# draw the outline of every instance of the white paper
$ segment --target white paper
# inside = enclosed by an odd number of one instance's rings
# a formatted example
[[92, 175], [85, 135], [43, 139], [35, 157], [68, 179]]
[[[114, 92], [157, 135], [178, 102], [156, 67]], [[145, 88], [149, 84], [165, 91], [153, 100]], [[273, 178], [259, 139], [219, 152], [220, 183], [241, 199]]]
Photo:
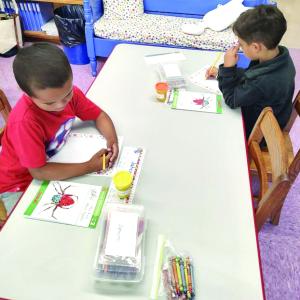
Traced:
[[110, 213], [108, 218], [109, 226], [106, 239], [106, 246], [104, 250], [105, 255], [117, 256], [128, 257], [136, 257], [137, 236], [138, 224], [138, 217], [139, 217], [137, 213], [132, 213], [115, 211]]
[[178, 65], [176, 64], [163, 64], [162, 67], [164, 71], [166, 78], [171, 77], [177, 77], [181, 76], [181, 72]]
[[[48, 162], [65, 163], [80, 163], [85, 162], [91, 159], [94, 154], [102, 149], [107, 148], [107, 141], [103, 136], [99, 134], [81, 133], [71, 132], [68, 137], [66, 142], [62, 148], [55, 155], [48, 159]], [[108, 169], [104, 172], [96, 173], [92, 173], [93, 175], [110, 176], [114, 172], [116, 167], [116, 162], [113, 167], [114, 168]], [[121, 149], [123, 137], [118, 137], [119, 149]]]
[[186, 58], [184, 54], [180, 52], [169, 52], [167, 53], [160, 53], [145, 55], [144, 58], [146, 63], [149, 64], [157, 64], [169, 62], [173, 62], [185, 60]]
[[219, 90], [218, 83], [217, 79], [206, 79], [205, 74], [206, 76], [206, 71], [211, 67], [208, 65], [206, 65], [194, 73], [189, 76], [188, 78], [192, 83], [205, 89], [208, 91], [218, 94], [221, 94], [221, 91]]

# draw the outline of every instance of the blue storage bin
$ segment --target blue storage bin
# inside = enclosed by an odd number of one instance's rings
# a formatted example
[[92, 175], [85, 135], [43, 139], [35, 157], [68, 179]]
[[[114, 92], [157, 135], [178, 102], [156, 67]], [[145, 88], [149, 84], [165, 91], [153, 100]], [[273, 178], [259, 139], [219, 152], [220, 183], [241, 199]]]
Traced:
[[277, 5], [276, 1], [272, 0], [244, 0], [243, 3], [244, 6], [249, 7], [254, 7], [261, 4], [270, 5], [272, 5], [277, 6]]
[[87, 50], [86, 43], [84, 43], [70, 47], [63, 45], [63, 50], [67, 57], [70, 63], [71, 64], [80, 65], [87, 64], [89, 63], [89, 59], [87, 54]]

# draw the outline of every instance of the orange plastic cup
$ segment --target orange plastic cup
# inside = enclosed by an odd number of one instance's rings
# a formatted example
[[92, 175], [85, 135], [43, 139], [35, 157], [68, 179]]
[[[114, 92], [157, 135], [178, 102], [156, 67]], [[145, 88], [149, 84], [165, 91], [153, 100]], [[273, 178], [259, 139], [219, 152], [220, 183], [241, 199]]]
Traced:
[[168, 84], [165, 82], [159, 82], [155, 84], [156, 92], [156, 96], [157, 100], [161, 102], [165, 102], [167, 97], [168, 88]]

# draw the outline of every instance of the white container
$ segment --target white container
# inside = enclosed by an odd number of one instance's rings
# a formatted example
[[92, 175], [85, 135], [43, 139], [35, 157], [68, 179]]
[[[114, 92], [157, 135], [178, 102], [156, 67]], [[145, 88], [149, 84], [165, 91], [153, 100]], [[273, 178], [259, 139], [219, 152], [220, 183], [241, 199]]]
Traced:
[[114, 204], [107, 204], [101, 217], [101, 232], [98, 243], [94, 264], [94, 278], [99, 281], [124, 282], [141, 282], [144, 272], [144, 239], [145, 229], [144, 206], [136, 205]]

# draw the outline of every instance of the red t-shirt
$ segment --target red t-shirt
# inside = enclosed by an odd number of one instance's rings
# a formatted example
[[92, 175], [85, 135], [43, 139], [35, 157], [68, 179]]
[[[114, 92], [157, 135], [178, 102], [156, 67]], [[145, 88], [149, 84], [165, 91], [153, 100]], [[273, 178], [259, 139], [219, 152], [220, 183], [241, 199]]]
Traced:
[[45, 111], [37, 107], [28, 95], [23, 95], [11, 112], [1, 141], [2, 147], [0, 154], [0, 193], [10, 191], [24, 191], [32, 180], [32, 177], [27, 169], [32, 168], [38, 168], [45, 165], [48, 157], [53, 156], [63, 145], [70, 131], [76, 116], [83, 120], [96, 120], [101, 112], [100, 108], [88, 99], [85, 96], [78, 88], [74, 86], [73, 91], [73, 96], [62, 112], [51, 112]]

